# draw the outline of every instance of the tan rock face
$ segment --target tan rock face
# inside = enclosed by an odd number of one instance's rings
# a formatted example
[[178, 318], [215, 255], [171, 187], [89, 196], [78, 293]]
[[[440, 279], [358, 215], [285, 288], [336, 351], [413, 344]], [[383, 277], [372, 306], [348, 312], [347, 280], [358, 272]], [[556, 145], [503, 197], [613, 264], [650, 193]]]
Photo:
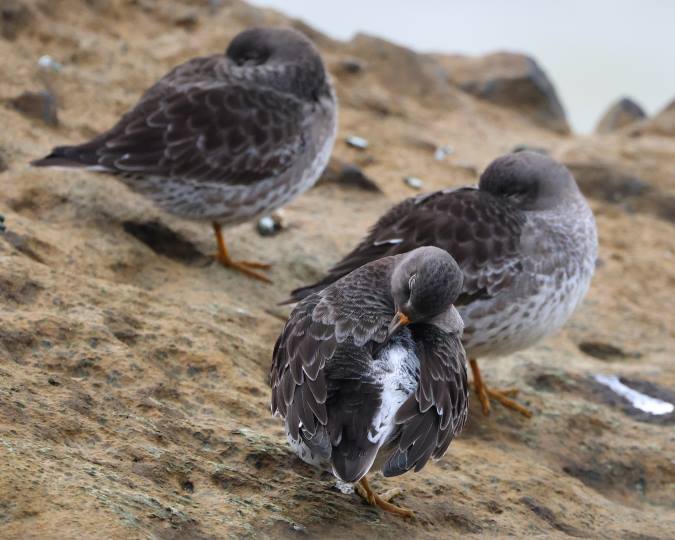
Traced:
[[[252, 24], [294, 24], [281, 15], [236, 3], [91, 1], [21, 2], [31, 12], [31, 24], [18, 28], [13, 42], [0, 38], [2, 100], [45, 89], [36, 60], [47, 53], [63, 65], [50, 84], [59, 101], [59, 127], [51, 127], [8, 106], [0, 107], [0, 154], [7, 170], [0, 172], [0, 209], [8, 231], [0, 235], [0, 538], [274, 538], [304, 535], [320, 538], [436, 538], [513, 536], [643, 538], [673, 538], [675, 476], [672, 414], [656, 417], [641, 413], [594, 381], [594, 374], [620, 374], [631, 388], [674, 403], [675, 314], [671, 306], [675, 280], [673, 223], [653, 208], [655, 198], [675, 197], [675, 139], [658, 135], [569, 138], [537, 126], [530, 117], [450, 88], [453, 107], [441, 99], [390, 91], [393, 61], [403, 82], [417, 72], [414, 52], [380, 59], [371, 50], [317, 38], [330, 67], [349, 57], [363, 60], [362, 70], [334, 73], [342, 105], [336, 159], [359, 166], [384, 192], [370, 192], [332, 182], [323, 183], [285, 209], [286, 226], [277, 236], [259, 237], [252, 223], [226, 232], [236, 256], [274, 261], [273, 287], [251, 281], [209, 263], [212, 240], [210, 227], [166, 216], [113, 179], [81, 171], [34, 171], [25, 165], [57, 144], [81, 141], [110, 126], [156, 78], [188, 57], [222, 51], [235, 33]], [[334, 488], [333, 480], [300, 463], [287, 448], [279, 421], [269, 415], [267, 378], [272, 348], [289, 308], [275, 305], [293, 288], [314, 278], [348, 251], [383, 211], [401, 198], [419, 193], [404, 184], [403, 176], [420, 177], [426, 191], [470, 183], [492, 158], [520, 144], [540, 147], [577, 168], [597, 216], [601, 243], [600, 261], [588, 298], [562, 332], [530, 350], [481, 364], [489, 383], [520, 388], [519, 399], [537, 413], [529, 422], [497, 408], [485, 419], [473, 399], [470, 424], [443, 459], [420, 472], [393, 479], [373, 478], [376, 489], [403, 488], [396, 502], [413, 509], [419, 518], [411, 523], [381, 513]], [[359, 135], [371, 143], [364, 151], [344, 145], [346, 135]], [[450, 144], [455, 152], [441, 160], [434, 159], [434, 147]]]
[[646, 118], [646, 115], [642, 107], [630, 98], [622, 98], [612, 105], [601, 118], [595, 129], [596, 133], [609, 133], [617, 130], [625, 126]]
[[675, 98], [661, 111], [652, 118], [646, 121], [641, 123], [629, 131], [633, 136], [639, 136], [643, 134], [659, 135], [662, 136], [675, 137]]
[[479, 57], [471, 57], [460, 55], [434, 55], [446, 71], [450, 82], [473, 95], [501, 106], [514, 109], [532, 120], [538, 125], [566, 135], [570, 131], [564, 110], [551, 81], [534, 59], [521, 54], [505, 52], [500, 52]]

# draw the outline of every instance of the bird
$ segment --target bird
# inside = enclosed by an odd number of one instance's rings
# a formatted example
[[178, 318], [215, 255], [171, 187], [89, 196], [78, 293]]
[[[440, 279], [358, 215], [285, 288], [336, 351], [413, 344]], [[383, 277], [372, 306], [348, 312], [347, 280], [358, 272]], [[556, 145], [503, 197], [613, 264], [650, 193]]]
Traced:
[[422, 469], [430, 458], [440, 458], [464, 425], [468, 414], [468, 391], [466, 357], [461, 343], [462, 321], [453, 305], [462, 288], [462, 273], [453, 258], [446, 251], [433, 247], [420, 247], [408, 253], [383, 258], [367, 263], [319, 291], [308, 295], [295, 306], [275, 345], [270, 373], [272, 413], [283, 417], [288, 442], [302, 460], [322, 470], [330, 471], [340, 482], [355, 484], [361, 495], [371, 504], [383, 510], [411, 518], [412, 511], [394, 505], [373, 491], [365, 475], [373, 469], [380, 469], [388, 477]]
[[216, 261], [260, 281], [271, 282], [260, 270], [269, 270], [270, 264], [232, 260], [225, 243], [221, 227], [243, 223], [281, 207], [308, 189], [316, 182], [329, 160], [337, 130], [337, 105], [334, 89], [316, 46], [302, 33], [291, 28], [254, 27], [236, 35], [223, 54], [193, 58], [171, 70], [145, 92], [135, 106], [109, 130], [82, 144], [56, 147], [45, 157], [31, 162], [36, 167], [76, 167], [114, 175], [132, 190], [146, 196], [162, 209], [179, 217], [212, 223], [217, 243]]
[[498, 157], [483, 172], [477, 185], [438, 191], [407, 199], [394, 206], [379, 219], [358, 246], [330, 269], [318, 283], [294, 290], [288, 302], [297, 301], [326, 287], [358, 267], [383, 257], [407, 252], [421, 246], [434, 246], [446, 250], [456, 260], [463, 272], [463, 289], [455, 304], [465, 325], [462, 341], [468, 356], [475, 390], [485, 416], [491, 412], [491, 399], [528, 417], [533, 414], [530, 410], [511, 398], [517, 395], [518, 389], [502, 390], [489, 388], [483, 378], [477, 361], [479, 357], [498, 357], [527, 348], [560, 329], [587, 293], [595, 267], [598, 247], [597, 231], [593, 213], [569, 170], [551, 157], [532, 151], [521, 151]]

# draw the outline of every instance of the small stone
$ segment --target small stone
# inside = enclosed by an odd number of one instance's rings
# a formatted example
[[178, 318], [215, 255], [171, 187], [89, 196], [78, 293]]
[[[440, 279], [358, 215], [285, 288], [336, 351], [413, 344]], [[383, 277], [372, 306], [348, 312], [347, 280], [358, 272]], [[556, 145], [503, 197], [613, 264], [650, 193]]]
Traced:
[[343, 73], [352, 74], [357, 74], [362, 72], [365, 68], [365, 64], [362, 60], [355, 58], [347, 58], [339, 62], [338, 67], [339, 71]]
[[319, 183], [335, 183], [344, 186], [353, 186], [367, 191], [376, 192], [381, 192], [379, 186], [370, 178], [364, 173], [360, 167], [354, 164], [343, 161], [335, 157], [331, 157], [329, 163], [319, 179]]
[[186, 12], [176, 18], [174, 22], [175, 22], [176, 26], [183, 28], [187, 30], [192, 30], [197, 26], [198, 22], [198, 15], [194, 12]]
[[0, 232], [4, 232], [6, 230], [5, 223], [5, 219], [3, 215], [0, 215]]
[[38, 66], [42, 69], [49, 71], [58, 72], [62, 69], [62, 65], [51, 57], [50, 55], [42, 55], [38, 60]]
[[264, 216], [257, 221], [257, 231], [262, 236], [273, 236], [279, 233], [284, 228], [283, 217], [278, 211], [268, 216]]
[[423, 181], [419, 178], [411, 176], [408, 176], [404, 178], [404, 183], [410, 187], [417, 190], [423, 189], [422, 188], [424, 184]]
[[302, 534], [307, 534], [307, 530], [305, 526], [301, 524], [295, 523], [291, 524], [291, 528], [294, 532]]
[[353, 484], [351, 483], [344, 482], [338, 479], [336, 479], [335, 486], [341, 493], [346, 494], [353, 494], [355, 490]]
[[438, 161], [442, 161], [446, 157], [454, 153], [454, 149], [447, 145], [443, 145], [445, 146], [440, 146], [436, 148], [434, 154], [434, 158]]
[[351, 135], [345, 139], [346, 143], [350, 146], [361, 150], [365, 150], [369, 147], [369, 143], [366, 139], [359, 136]]

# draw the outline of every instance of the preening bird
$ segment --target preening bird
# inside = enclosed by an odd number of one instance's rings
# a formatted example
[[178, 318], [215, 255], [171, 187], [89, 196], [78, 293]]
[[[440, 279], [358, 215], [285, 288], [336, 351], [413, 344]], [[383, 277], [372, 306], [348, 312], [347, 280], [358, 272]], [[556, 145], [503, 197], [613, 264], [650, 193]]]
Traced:
[[406, 516], [413, 513], [387, 502], [372, 491], [365, 475], [373, 469], [381, 469], [385, 476], [396, 476], [412, 469], [419, 471], [431, 457], [440, 459], [467, 419], [468, 391], [465, 353], [461, 344], [462, 321], [453, 305], [462, 288], [462, 274], [453, 258], [445, 251], [432, 247], [422, 247], [405, 254], [382, 258], [364, 265], [317, 292], [307, 295], [294, 309], [275, 345], [271, 370], [272, 412], [283, 417], [290, 444], [305, 462], [332, 472], [340, 481], [358, 484], [364, 497], [371, 503], [385, 510]]

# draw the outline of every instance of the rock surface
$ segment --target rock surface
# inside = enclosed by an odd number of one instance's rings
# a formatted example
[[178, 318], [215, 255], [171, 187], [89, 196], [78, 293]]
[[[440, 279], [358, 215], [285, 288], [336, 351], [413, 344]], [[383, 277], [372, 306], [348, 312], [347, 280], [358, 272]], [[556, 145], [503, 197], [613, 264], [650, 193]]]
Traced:
[[480, 98], [504, 107], [512, 108], [532, 119], [536, 124], [562, 134], [567, 134], [570, 130], [562, 104], [550, 79], [534, 59], [522, 54], [506, 52], [500, 52], [478, 57], [471, 57], [460, 55], [436, 55], [435, 57], [444, 68], [451, 83]]
[[[111, 178], [81, 171], [32, 170], [26, 164], [56, 144], [80, 141], [106, 128], [138, 98], [140, 92], [172, 66], [192, 56], [222, 51], [235, 33], [252, 24], [289, 24], [307, 28], [281, 15], [236, 2], [24, 0], [32, 21], [11, 42], [0, 38], [0, 56], [8, 76], [0, 80], [1, 100], [37, 89], [36, 59], [47, 53], [64, 66], [51, 83], [60, 103], [58, 128], [0, 106], [0, 152], [8, 169], [0, 173], [0, 210], [8, 230], [0, 235], [0, 537], [4, 539], [57, 538], [379, 538], [532, 537], [673, 538], [675, 534], [675, 415], [641, 415], [593, 379], [594, 374], [617, 375], [640, 391], [674, 401], [675, 314], [671, 306], [675, 277], [673, 224], [654, 211], [627, 208], [655, 194], [675, 196], [675, 138], [654, 135], [575, 138], [536, 126], [523, 111], [498, 107], [450, 87], [446, 98], [391, 90], [392, 73], [404, 82], [420, 73], [409, 50], [381, 58], [371, 50], [314, 35], [330, 67], [347, 58], [363, 59], [363, 70], [339, 74], [336, 82], [342, 106], [336, 159], [359, 166], [384, 192], [372, 193], [325, 182], [284, 209], [288, 226], [274, 237], [259, 236], [253, 222], [227, 232], [235, 255], [274, 261], [273, 287], [257, 283], [208, 263], [213, 241], [209, 227], [168, 217]], [[269, 416], [267, 378], [273, 345], [289, 308], [275, 305], [294, 287], [313, 279], [350, 249], [385, 208], [413, 192], [400, 179], [405, 176], [423, 177], [425, 191], [471, 183], [491, 159], [519, 145], [542, 148], [558, 159], [616, 178], [637, 178], [642, 182], [626, 187], [617, 179], [619, 200], [585, 180], [600, 229], [601, 249], [597, 273], [587, 300], [559, 334], [529, 350], [482, 364], [487, 380], [497, 386], [516, 386], [536, 416], [528, 421], [498, 408], [486, 419], [473, 399], [469, 426], [443, 459], [416, 474], [372, 481], [378, 489], [403, 488], [397, 502], [416, 511], [417, 521], [408, 522], [383, 514], [335, 488], [333, 480], [300, 463], [287, 448], [279, 421]], [[420, 138], [455, 150], [440, 162], [426, 146], [409, 143]], [[343, 140], [354, 132], [371, 141], [366, 152], [347, 147]]]
[[596, 127], [595, 132], [600, 134], [613, 132], [625, 126], [644, 119], [648, 117], [640, 105], [630, 98], [624, 97], [619, 100], [610, 107], [601, 118]]
[[629, 131], [635, 136], [646, 134], [666, 136], [671, 137], [675, 137], [675, 98], [658, 113], [654, 117], [639, 124]]

